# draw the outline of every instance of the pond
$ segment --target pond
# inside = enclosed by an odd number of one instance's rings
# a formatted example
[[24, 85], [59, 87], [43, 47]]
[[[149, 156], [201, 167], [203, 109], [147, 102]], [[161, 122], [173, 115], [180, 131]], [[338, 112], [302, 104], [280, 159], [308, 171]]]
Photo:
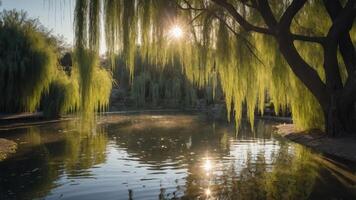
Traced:
[[95, 126], [84, 125], [75, 120], [52, 124], [26, 127], [0, 132], [1, 137], [14, 140], [19, 144], [18, 152], [0, 164], [0, 199], [111, 199], [277, 199], [356, 199], [356, 174], [354, 168], [343, 165], [315, 153], [299, 145], [287, 141], [274, 133], [273, 126], [270, 122], [256, 120], [254, 131], [250, 131], [248, 123], [243, 123], [237, 134], [234, 126], [225, 123], [208, 121], [198, 115], [174, 114], [137, 114], [133, 115], [109, 115], [98, 117]]

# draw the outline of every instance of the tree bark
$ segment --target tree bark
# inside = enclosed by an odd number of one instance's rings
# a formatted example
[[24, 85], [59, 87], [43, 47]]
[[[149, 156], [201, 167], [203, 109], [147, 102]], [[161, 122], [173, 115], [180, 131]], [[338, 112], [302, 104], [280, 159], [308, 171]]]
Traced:
[[[296, 14], [299, 12], [307, 1], [305, 0], [293, 0], [278, 22], [275, 17], [267, 0], [258, 0], [254, 1], [254, 7], [261, 15], [265, 22], [267, 28], [254, 26], [244, 19], [237, 11], [232, 4], [225, 0], [211, 0], [226, 9], [236, 21], [239, 24], [247, 31], [252, 31], [264, 34], [272, 35], [277, 41], [281, 52], [293, 72], [315, 97], [321, 106], [324, 114], [325, 124], [325, 129], [327, 133], [334, 136], [343, 133], [356, 133], [356, 119], [355, 115], [356, 89], [356, 52], [350, 37], [349, 32], [353, 25], [356, 15], [355, 0], [349, 0], [343, 8], [339, 0], [324, 0], [324, 4], [333, 22], [332, 26], [329, 31], [326, 37], [322, 37], [302, 36], [291, 33], [290, 28], [291, 23]], [[318, 74], [301, 56], [294, 45], [294, 40], [299, 40], [303, 41], [314, 42], [322, 45], [324, 52], [324, 68], [326, 76], [326, 83], [323, 82]], [[342, 83], [337, 56], [339, 50], [346, 66], [348, 77], [345, 84]]]
[[347, 99], [341, 97], [343, 96], [339, 94], [334, 94], [331, 98], [330, 103], [328, 108], [324, 108], [325, 128], [326, 133], [331, 136], [343, 135], [348, 134], [354, 134], [356, 129], [355, 110], [355, 106], [354, 102], [348, 103], [346, 102], [351, 102]]
[[[356, 119], [354, 115], [355, 111], [356, 89], [356, 76], [354, 71], [350, 74], [355, 66], [353, 62], [355, 53], [354, 49], [347, 36], [352, 26], [353, 21], [355, 17], [355, 10], [353, 7], [354, 0], [349, 0], [349, 2], [338, 16], [333, 18], [333, 24], [329, 31], [327, 36], [322, 44], [324, 52], [324, 68], [326, 76], [326, 83], [324, 84], [316, 72], [309, 64], [305, 62], [296, 49], [293, 42], [290, 31], [290, 21], [298, 11], [302, 6], [305, 1], [301, 0], [295, 0], [283, 15], [281, 21], [276, 25], [274, 17], [268, 5], [268, 1], [260, 0], [260, 10], [261, 14], [269, 28], [275, 31], [275, 37], [278, 41], [280, 50], [290, 67], [294, 73], [317, 99], [323, 110], [325, 125], [325, 130], [329, 135], [334, 136], [346, 133], [356, 133], [355, 125]], [[349, 73], [348, 81], [344, 86], [341, 80], [337, 55], [339, 46]]]

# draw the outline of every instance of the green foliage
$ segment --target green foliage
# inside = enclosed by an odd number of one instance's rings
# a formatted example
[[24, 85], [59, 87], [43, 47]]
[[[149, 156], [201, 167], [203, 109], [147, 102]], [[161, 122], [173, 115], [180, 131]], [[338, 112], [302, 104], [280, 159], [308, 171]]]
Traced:
[[[90, 100], [84, 103], [82, 101], [80, 90], [84, 87], [80, 87], [79, 82], [80, 81], [78, 69], [75, 66], [70, 76], [69, 76], [62, 70], [57, 70], [54, 80], [50, 84], [48, 92], [43, 97], [41, 103], [43, 112], [45, 116], [50, 118], [54, 117], [58, 117], [71, 112], [82, 111], [82, 113], [85, 117], [95, 111], [101, 111], [106, 110], [109, 103], [109, 99], [111, 91], [112, 82], [112, 78], [110, 73], [106, 70], [99, 67], [94, 68], [92, 84], [90, 89], [87, 94], [92, 96], [85, 98]], [[81, 106], [87, 106], [84, 108]]]
[[101, 4], [99, 0], [77, 0], [75, 11], [75, 38], [76, 46], [74, 60], [74, 68], [78, 68], [78, 73], [80, 89], [80, 109], [83, 115], [88, 117], [93, 112], [97, 110], [103, 110], [108, 105], [112, 83], [111, 74], [103, 69], [99, 68], [99, 55], [98, 55], [100, 36], [100, 15]]
[[131, 76], [129, 71], [125, 66], [123, 59], [118, 59], [116, 70], [116, 78], [119, 79], [119, 87], [122, 91], [128, 84], [129, 95], [135, 104], [136, 107], [148, 107], [152, 106], [155, 107], [164, 105], [166, 107], [176, 108], [183, 107], [185, 108], [195, 106], [197, 102], [199, 90], [201, 94], [200, 97], [210, 101], [212, 91], [210, 87], [201, 88], [188, 81], [179, 62], [167, 65], [162, 69], [150, 64], [139, 55], [135, 59], [135, 76], [131, 84], [129, 80]]
[[96, 67], [94, 71], [94, 77], [92, 87], [92, 91], [93, 107], [94, 110], [101, 111], [106, 110], [109, 104], [109, 98], [111, 93], [112, 85], [113, 81], [111, 73], [105, 69], [100, 67]]
[[76, 73], [79, 81], [80, 101], [80, 109], [83, 115], [90, 116], [94, 111], [103, 110], [108, 106], [109, 100], [113, 80], [111, 74], [106, 70], [99, 67], [98, 59], [98, 55], [94, 52], [89, 50], [78, 49], [76, 54], [75, 61], [74, 69], [75, 69], [74, 73]]
[[[253, 127], [254, 117], [256, 111], [263, 113], [266, 96], [271, 99], [276, 113], [283, 113], [288, 109], [292, 110], [294, 122], [299, 129], [324, 128], [324, 122], [323, 115], [319, 104], [315, 98], [293, 73], [282, 56], [274, 39], [267, 36], [251, 33], [246, 33], [223, 9], [208, 1], [193, 0], [189, 1], [190, 5], [196, 8], [204, 8], [204, 12], [198, 9], [185, 10], [178, 7], [187, 7], [187, 1], [145, 0], [118, 1], [110, 0], [105, 0], [103, 10], [106, 41], [109, 56], [117, 54], [124, 55], [126, 63], [131, 74], [134, 75], [135, 49], [139, 46], [141, 55], [150, 65], [163, 70], [167, 66], [174, 64], [177, 57], [184, 73], [189, 81], [200, 87], [208, 85], [215, 87], [220, 83], [225, 96], [228, 113], [228, 118], [233, 112], [237, 126], [242, 118], [243, 107], [247, 107], [247, 115]], [[293, 20], [291, 30], [293, 32], [308, 35], [319, 35], [324, 36], [330, 27], [331, 21], [326, 19], [327, 14], [321, 0], [309, 1]], [[295, 44], [298, 51], [301, 55], [318, 73], [322, 80], [325, 80], [322, 64], [323, 58], [322, 52], [320, 47], [309, 43], [301, 42]], [[87, 16], [86, 6], [94, 0], [77, 0], [77, 7], [82, 9], [76, 9], [77, 22], [76, 27], [77, 41], [82, 41], [77, 47], [86, 47], [84, 42], [88, 35], [86, 25], [92, 20], [97, 21], [98, 16]], [[264, 22], [256, 11], [246, 6], [239, 1], [228, 1], [247, 19], [257, 25], [263, 26]], [[291, 1], [270, 2], [274, 14], [278, 20]], [[182, 39], [175, 39], [169, 34], [170, 28], [176, 24], [183, 29], [184, 35]], [[144, 85], [147, 81], [147, 76], [140, 75], [133, 81], [139, 82], [133, 88], [139, 92], [143, 90], [140, 85]], [[342, 72], [345, 81], [347, 75], [345, 69], [341, 67]], [[351, 37], [355, 42], [355, 27], [351, 33]], [[84, 71], [80, 73], [90, 75], [90, 67], [86, 67], [88, 72]], [[156, 84], [152, 84], [155, 89], [160, 88]], [[80, 59], [80, 63], [85, 63], [84, 59]], [[319, 16], [318, 18], [309, 16]]]
[[313, 189], [318, 172], [319, 166], [313, 160], [315, 156], [308, 150], [300, 146], [295, 146], [295, 154], [291, 155], [288, 151], [288, 148], [282, 148], [276, 157], [276, 163], [274, 163], [275, 166], [271, 172], [266, 175], [265, 187], [267, 192], [267, 199], [308, 199]]
[[[91, 50], [79, 49], [75, 55], [75, 65], [72, 71], [71, 76], [67, 76], [64, 71], [58, 69], [58, 57], [61, 46], [59, 40], [49, 35], [40, 25], [38, 21], [32, 19], [28, 19], [25, 13], [13, 11], [5, 11], [1, 13], [0, 24], [0, 90], [1, 94], [0, 103], [0, 110], [7, 112], [35, 111], [40, 105], [46, 117], [57, 117], [67, 113], [81, 110], [86, 113], [104, 109], [108, 104], [112, 82], [111, 74], [107, 71], [99, 67], [97, 51], [98, 51], [98, 42], [97, 37], [99, 33], [93, 33], [90, 45]], [[97, 10], [96, 5], [91, 5], [91, 10]], [[91, 29], [95, 29], [96, 24], [90, 24]], [[86, 39], [80, 39], [85, 43]], [[80, 61], [80, 65], [76, 64]]]
[[44, 116], [50, 118], [54, 117], [58, 117], [68, 113], [72, 111], [76, 111], [79, 105], [79, 86], [77, 78], [74, 74], [70, 77], [67, 76], [64, 71], [58, 70], [53, 81], [51, 83], [49, 87], [48, 93], [46, 93], [42, 99], [41, 103]]
[[10, 11], [3, 11], [0, 15], [0, 92], [1, 96], [0, 101], [0, 110], [7, 112], [35, 111], [39, 105], [42, 94], [47, 91], [55, 73], [57, 58], [55, 46], [51, 43], [48, 35], [36, 20], [27, 18], [26, 14], [22, 12]]

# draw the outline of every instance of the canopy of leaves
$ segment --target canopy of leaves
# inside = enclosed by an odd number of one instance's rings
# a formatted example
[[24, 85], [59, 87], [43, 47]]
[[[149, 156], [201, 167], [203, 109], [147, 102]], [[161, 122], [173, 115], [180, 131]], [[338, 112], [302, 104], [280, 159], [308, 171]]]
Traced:
[[54, 80], [50, 84], [48, 92], [44, 94], [41, 100], [42, 109], [45, 117], [49, 118], [61, 116], [71, 111], [77, 111], [79, 104], [79, 86], [77, 76], [73, 75], [69, 77], [65, 73], [65, 72], [61, 70], [57, 70]]
[[[77, 47], [90, 49], [96, 51], [100, 34], [100, 16], [104, 21], [106, 44], [109, 55], [123, 54], [132, 75], [134, 75], [135, 48], [139, 47], [142, 57], [157, 68], [164, 68], [168, 64], [172, 64], [177, 56], [184, 72], [190, 82], [199, 86], [208, 85], [217, 85], [211, 81], [220, 81], [225, 96], [228, 113], [234, 113], [237, 126], [241, 120], [243, 107], [247, 106], [247, 114], [252, 126], [256, 110], [263, 113], [266, 96], [270, 97], [277, 113], [283, 112], [287, 107], [292, 110], [294, 123], [301, 129], [324, 127], [324, 120], [321, 108], [316, 99], [294, 74], [280, 53], [279, 48], [274, 38], [256, 33], [244, 31], [232, 17], [223, 9], [212, 1], [192, 0], [188, 1], [184, 0], [125, 0], [121, 1], [105, 0], [101, 5], [98, 0], [77, 0], [76, 19], [76, 35]], [[293, 32], [308, 35], [324, 36], [331, 25], [329, 18], [321, 0], [307, 2], [303, 8], [293, 20], [291, 28]], [[296, 42], [297, 50], [301, 55], [318, 73], [321, 79], [325, 81], [325, 74], [322, 66], [323, 56], [322, 48], [316, 44], [303, 42]], [[264, 22], [258, 12], [249, 6], [247, 1], [229, 1], [243, 17], [252, 23], [264, 27]], [[270, 1], [271, 9], [278, 20], [291, 2], [285, 1]], [[182, 27], [184, 34], [183, 39], [179, 40], [172, 38], [169, 34], [169, 29], [174, 26]], [[90, 72], [83, 71], [82, 77], [90, 76]], [[341, 63], [341, 71], [345, 72], [344, 67]], [[355, 39], [355, 30], [351, 35]], [[100, 10], [104, 10], [101, 15]], [[84, 62], [79, 60], [79, 64]]]
[[[98, 55], [83, 50], [80, 54], [76, 54], [76, 58], [86, 60], [88, 66], [92, 66], [90, 73], [90, 78], [79, 76], [79, 71], [86, 75], [88, 67], [79, 67], [75, 62], [70, 75], [67, 75], [59, 66], [59, 59], [63, 46], [60, 40], [50, 35], [40, 24], [37, 20], [29, 19], [25, 12], [9, 11], [3, 11], [0, 15], [0, 96], [0, 111], [5, 112], [22, 112], [26, 111], [31, 112], [35, 111], [39, 108], [43, 111], [46, 117], [57, 117], [72, 111], [76, 111], [84, 107], [91, 110], [102, 110], [108, 105], [112, 82], [111, 74], [106, 70], [99, 67], [98, 59]], [[90, 88], [81, 94], [88, 98], [80, 98], [80, 93], [82, 90], [79, 84], [86, 85], [86, 80], [90, 80]], [[90, 99], [89, 103], [84, 99]]]
[[[138, 48], [135, 56], [134, 77], [132, 81], [128, 66], [125, 66], [124, 59], [120, 56], [117, 58], [115, 72], [115, 77], [118, 81], [118, 90], [119, 94], [115, 95], [119, 100], [124, 101], [125, 105], [143, 108], [155, 108], [159, 107], [170, 108], [180, 108], [184, 109], [195, 108], [201, 106], [205, 106], [208, 104], [213, 103], [213, 92], [215, 96], [215, 91], [212, 85], [206, 85], [206, 87], [201, 88], [188, 81], [178, 59], [174, 64], [167, 65], [162, 68], [152, 65], [142, 58]], [[221, 90], [217, 90], [217, 96], [215, 99], [221, 99]]]
[[0, 14], [0, 92], [1, 96], [0, 101], [0, 110], [5, 111], [35, 111], [39, 104], [42, 93], [47, 90], [55, 72], [57, 59], [56, 50], [54, 45], [50, 40], [47, 34], [36, 20], [28, 19], [25, 13], [13, 11], [5, 11]]
[[104, 109], [108, 105], [112, 84], [111, 74], [106, 70], [99, 68], [99, 58], [98, 51], [99, 53], [100, 29], [100, 12], [102, 4], [100, 0], [94, 0], [90, 1], [77, 1], [75, 11], [75, 27], [76, 39], [75, 44], [76, 46], [74, 60], [74, 65], [78, 70], [79, 74], [80, 96], [80, 109], [86, 116], [96, 110]]

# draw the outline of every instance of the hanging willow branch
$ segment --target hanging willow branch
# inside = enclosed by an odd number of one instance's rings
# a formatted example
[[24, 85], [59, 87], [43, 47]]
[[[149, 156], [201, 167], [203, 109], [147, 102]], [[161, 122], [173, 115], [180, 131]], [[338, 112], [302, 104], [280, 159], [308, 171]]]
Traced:
[[[100, 110], [107, 106], [111, 88], [112, 81], [111, 80], [111, 75], [107, 73], [103, 69], [99, 68], [99, 57], [100, 37], [101, 17], [100, 13], [102, 2], [98, 0], [76, 0], [75, 17], [75, 64], [78, 68], [79, 76], [81, 99], [81, 107], [82, 114], [89, 116], [94, 111], [98, 109]], [[102, 82], [97, 83], [98, 79]], [[100, 80], [105, 79], [107, 80]]]
[[[75, 15], [76, 19], [76, 50], [85, 49], [82, 58], [78, 53], [78, 63], [83, 85], [88, 84], [92, 78], [92, 67], [97, 64], [90, 53], [97, 50], [100, 35], [99, 20], [102, 15], [104, 20], [105, 37], [108, 54], [113, 58], [116, 53], [123, 57], [133, 80], [134, 74], [135, 57], [138, 55], [154, 67], [161, 69], [169, 63], [178, 60], [188, 80], [198, 86], [211, 85], [218, 85], [214, 81], [219, 81], [224, 93], [229, 118], [233, 113], [237, 124], [241, 121], [243, 107], [247, 107], [247, 114], [253, 126], [255, 111], [263, 112], [267, 93], [277, 113], [284, 112], [289, 107], [292, 111], [295, 124], [300, 128], [322, 128], [324, 123], [320, 106], [314, 97], [289, 68], [286, 62], [279, 52], [279, 46], [273, 37], [276, 33], [266, 26], [265, 22], [260, 15], [256, 13], [261, 5], [257, 5], [254, 1], [237, 1], [215, 0], [210, 1], [194, 0], [124, 0], [120, 1], [110, 0], [101, 1], [87, 0], [77, 0]], [[325, 80], [324, 70], [321, 62], [323, 56], [320, 44], [324, 42], [322, 37], [309, 35], [297, 27], [309, 27], [325, 33], [330, 25], [330, 21], [311, 20], [310, 14], [317, 14], [321, 20], [327, 13], [320, 9], [319, 1], [308, 1], [300, 12], [294, 14], [294, 21], [288, 20], [291, 25], [291, 36], [300, 55], [310, 64], [321, 80]], [[286, 9], [289, 5], [288, 0], [280, 3], [271, 3], [271, 8], [279, 19]], [[178, 25], [183, 29], [184, 35], [182, 39], [175, 39], [170, 36], [170, 28]], [[102, 1], [104, 12], [100, 13], [100, 5]]]

